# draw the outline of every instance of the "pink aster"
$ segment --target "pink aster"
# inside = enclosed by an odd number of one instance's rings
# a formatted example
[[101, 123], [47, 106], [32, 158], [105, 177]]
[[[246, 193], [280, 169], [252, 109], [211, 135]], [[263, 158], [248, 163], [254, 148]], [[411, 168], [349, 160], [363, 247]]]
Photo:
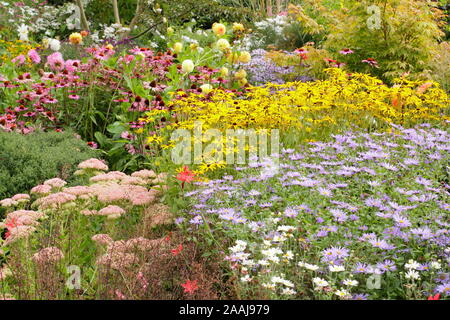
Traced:
[[54, 53], [48, 56], [47, 58], [47, 62], [50, 67], [51, 68], [55, 70], [63, 70], [65, 66], [65, 63], [61, 53], [59, 52], [54, 52]]
[[35, 49], [32, 49], [28, 51], [28, 56], [35, 64], [39, 64], [41, 62], [41, 58], [38, 53]]
[[24, 55], [20, 55], [16, 57], [11, 60], [11, 62], [15, 63], [15, 64], [17, 63], [19, 65], [24, 64], [26, 59]]

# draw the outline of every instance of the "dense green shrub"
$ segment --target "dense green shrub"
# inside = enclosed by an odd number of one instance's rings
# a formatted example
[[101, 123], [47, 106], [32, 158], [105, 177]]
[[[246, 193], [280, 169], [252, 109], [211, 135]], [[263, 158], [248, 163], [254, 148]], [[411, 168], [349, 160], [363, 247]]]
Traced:
[[[412, 78], [433, 78], [433, 57], [437, 54], [439, 40], [443, 38], [444, 34], [440, 28], [442, 24], [442, 12], [435, 7], [436, 3], [432, 3], [421, 0], [383, 0], [375, 1], [371, 0], [355, 1], [345, 1], [346, 8], [333, 12], [333, 21], [324, 47], [337, 56], [342, 48], [351, 48], [355, 53], [341, 58], [351, 69], [360, 72], [370, 72], [386, 81], [390, 81], [406, 73], [410, 73]], [[379, 68], [373, 68], [361, 61], [371, 57], [377, 61]]]
[[96, 152], [87, 146], [85, 142], [80, 139], [76, 138], [73, 132], [68, 131], [63, 133], [53, 132], [39, 132], [23, 135], [16, 133], [0, 132], [0, 199], [6, 198], [18, 193], [27, 192], [34, 186], [49, 178], [58, 177], [65, 179], [69, 177], [74, 171], [78, 163], [96, 155]]
[[[201, 28], [210, 28], [213, 23], [218, 21], [239, 22], [251, 22], [257, 15], [257, 13], [247, 8], [239, 8], [220, 4], [219, 2], [212, 0], [204, 0], [200, 1], [196, 0], [180, 0], [175, 2], [172, 0], [158, 0], [158, 2], [164, 11], [165, 15], [171, 24], [182, 24], [194, 18], [197, 23], [196, 27]], [[187, 13], [181, 16], [180, 13]]]

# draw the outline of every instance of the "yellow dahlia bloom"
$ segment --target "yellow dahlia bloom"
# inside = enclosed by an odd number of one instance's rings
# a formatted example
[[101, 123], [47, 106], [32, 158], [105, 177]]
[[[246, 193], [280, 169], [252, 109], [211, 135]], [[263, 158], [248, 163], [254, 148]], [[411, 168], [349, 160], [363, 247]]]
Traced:
[[194, 69], [194, 64], [192, 60], [188, 59], [182, 62], [182, 71], [185, 73], [191, 73]]
[[225, 50], [230, 48], [230, 42], [229, 44], [228, 40], [224, 39], [219, 39], [216, 44], [218, 49], [222, 51], [226, 51]]
[[199, 87], [201, 88], [203, 93], [207, 94], [211, 92], [213, 88], [211, 84], [204, 84], [201, 86]]
[[214, 23], [212, 27], [212, 29], [215, 35], [218, 36], [222, 36], [226, 33], [226, 29], [225, 25], [224, 25], [220, 23]]
[[237, 22], [233, 23], [233, 27], [232, 27], [234, 32], [243, 32], [245, 29], [243, 25], [244, 24], [239, 23], [235, 23]]
[[175, 53], [180, 53], [183, 49], [183, 44], [180, 42], [176, 42], [175, 44], [174, 42], [173, 49]]
[[83, 39], [82, 35], [80, 33], [76, 32], [74, 33], [72, 33], [69, 37], [69, 42], [72, 44], [81, 44]]
[[223, 67], [220, 69], [220, 73], [222, 77], [227, 77], [229, 73], [229, 69], [225, 67]]
[[247, 73], [246, 72], [244, 69], [241, 69], [235, 73], [235, 78], [238, 79], [243, 79], [247, 77]]
[[249, 52], [245, 51], [242, 51], [240, 55], [238, 60], [240, 60], [238, 61], [245, 64], [251, 61], [251, 56]]

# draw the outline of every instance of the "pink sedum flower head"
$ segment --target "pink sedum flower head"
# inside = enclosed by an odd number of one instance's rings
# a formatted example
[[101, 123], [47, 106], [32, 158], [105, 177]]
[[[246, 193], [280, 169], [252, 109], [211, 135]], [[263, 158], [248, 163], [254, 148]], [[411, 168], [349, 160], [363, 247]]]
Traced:
[[118, 206], [112, 205], [110, 205], [102, 209], [97, 213], [100, 215], [108, 216], [106, 217], [109, 219], [114, 219], [118, 218], [123, 214], [125, 214], [125, 210]]
[[80, 169], [92, 169], [102, 171], [108, 171], [109, 168], [108, 167], [104, 162], [98, 159], [92, 158], [82, 162], [78, 165], [79, 170]]
[[19, 202], [18, 203], [22, 202], [26, 202], [30, 200], [30, 196], [27, 194], [17, 194], [12, 197], [12, 200]]
[[108, 245], [112, 243], [113, 241], [111, 237], [107, 234], [97, 234], [93, 236], [92, 235], [92, 240], [98, 244], [101, 245]]
[[60, 188], [66, 185], [67, 183], [67, 182], [59, 178], [54, 178], [52, 179], [46, 180], [44, 183], [44, 185], [48, 185], [54, 188]]
[[31, 193], [34, 194], [47, 194], [51, 193], [51, 191], [52, 187], [49, 185], [40, 185], [36, 186], [31, 189]]
[[59, 248], [55, 247], [48, 247], [39, 251], [33, 255], [32, 259], [35, 263], [40, 264], [52, 264], [56, 263], [64, 258], [64, 254], [63, 253]]
[[154, 171], [153, 170], [149, 170], [145, 169], [143, 170], [137, 171], [131, 174], [132, 177], [138, 177], [144, 179], [149, 179], [156, 178], [156, 175]]

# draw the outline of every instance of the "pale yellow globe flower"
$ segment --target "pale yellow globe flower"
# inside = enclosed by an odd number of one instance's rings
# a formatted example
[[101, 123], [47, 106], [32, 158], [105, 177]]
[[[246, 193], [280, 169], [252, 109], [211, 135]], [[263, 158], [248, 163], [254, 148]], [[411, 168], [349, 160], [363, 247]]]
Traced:
[[228, 40], [224, 39], [219, 39], [216, 44], [218, 49], [222, 51], [224, 51], [230, 48], [230, 42], [229, 44]]
[[251, 56], [249, 52], [245, 51], [243, 51], [239, 56], [239, 57], [238, 61], [245, 64], [251, 61]]
[[183, 44], [180, 42], [176, 42], [175, 44], [174, 42], [173, 49], [175, 53], [180, 53], [183, 49]]
[[194, 69], [194, 64], [192, 60], [188, 59], [182, 62], [182, 71], [185, 73], [191, 73]]

